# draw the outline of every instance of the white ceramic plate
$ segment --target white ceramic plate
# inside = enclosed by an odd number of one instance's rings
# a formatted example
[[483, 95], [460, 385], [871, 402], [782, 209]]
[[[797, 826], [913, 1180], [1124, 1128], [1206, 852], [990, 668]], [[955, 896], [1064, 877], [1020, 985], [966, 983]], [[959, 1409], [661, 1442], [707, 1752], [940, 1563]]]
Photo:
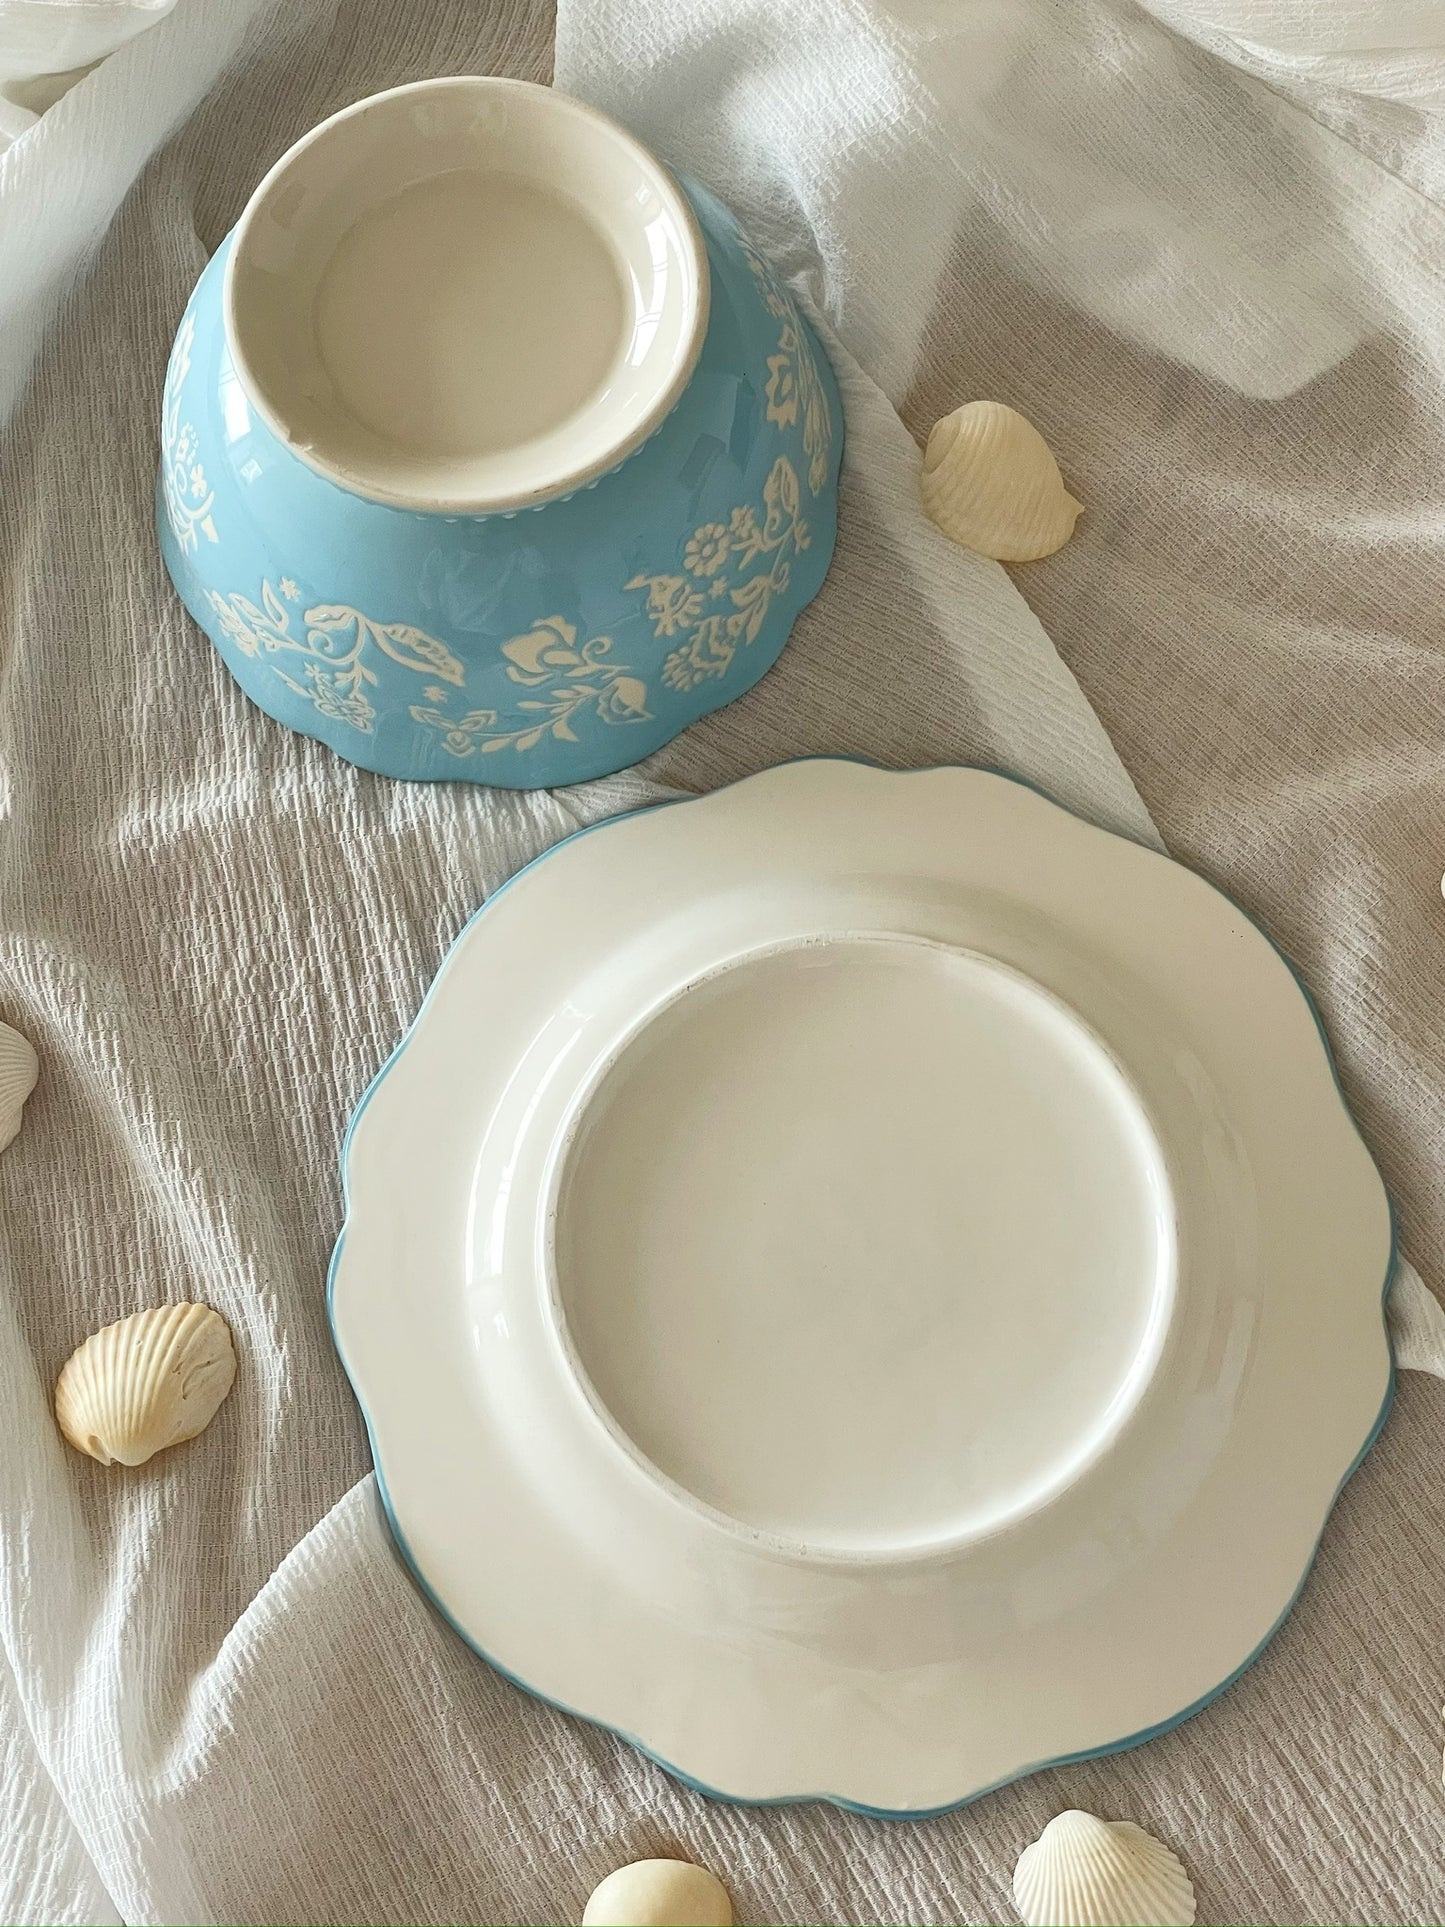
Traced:
[[896, 773], [822, 759], [779, 767], [713, 796], [615, 821], [561, 845], [492, 900], [457, 942], [412, 1031], [357, 1112], [345, 1153], [348, 1217], [331, 1280], [335, 1337], [367, 1414], [389, 1515], [424, 1588], [475, 1648], [534, 1692], [623, 1733], [703, 1788], [748, 1801], [824, 1796], [894, 1815], [938, 1810], [1040, 1765], [1136, 1742], [1194, 1711], [1256, 1655], [1293, 1601], [1336, 1493], [1381, 1424], [1392, 1377], [1382, 1311], [1392, 1226], [1382, 1184], [1345, 1109], [1315, 1017], [1288, 965], [1242, 912], [1184, 868], [1082, 822], [1022, 784], [975, 769]]

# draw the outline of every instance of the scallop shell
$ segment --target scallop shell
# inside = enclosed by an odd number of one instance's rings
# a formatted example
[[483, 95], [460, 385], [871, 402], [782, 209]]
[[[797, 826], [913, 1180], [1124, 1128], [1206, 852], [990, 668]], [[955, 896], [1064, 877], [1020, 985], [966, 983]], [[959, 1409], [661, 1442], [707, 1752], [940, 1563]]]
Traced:
[[1001, 402], [974, 401], [959, 408], [935, 423], [925, 451], [921, 481], [922, 502], [930, 518], [948, 535], [963, 546], [995, 559], [1018, 562], [1039, 559], [1054, 553], [1068, 541], [1083, 506], [1066, 491], [1057, 463], [1042, 436], [1023, 416]]
[[38, 1059], [32, 1046], [24, 1036], [7, 1025], [0, 1022], [0, 1152], [8, 1147], [20, 1130], [24, 1104], [36, 1084], [38, 1073]]
[[1176, 1856], [1144, 1830], [1129, 1822], [1105, 1822], [1083, 1811], [1070, 1810], [1052, 1820], [1037, 1841], [1023, 1852], [1016, 1866], [1013, 1885], [1015, 1902], [1028, 1927], [1190, 1927], [1197, 1915], [1191, 1882]]
[[223, 1317], [205, 1305], [186, 1303], [144, 1310], [95, 1333], [80, 1346], [63, 1367], [55, 1387], [54, 1410], [61, 1431], [71, 1444], [104, 1464], [139, 1465], [163, 1449], [197, 1436], [210, 1422], [233, 1385], [236, 1367], [231, 1333]]
[[640, 1860], [617, 1869], [599, 1884], [589, 1899], [582, 1917], [583, 1927], [731, 1927], [734, 1917], [729, 1894], [721, 1882], [708, 1870], [684, 1861], [663, 1858]]

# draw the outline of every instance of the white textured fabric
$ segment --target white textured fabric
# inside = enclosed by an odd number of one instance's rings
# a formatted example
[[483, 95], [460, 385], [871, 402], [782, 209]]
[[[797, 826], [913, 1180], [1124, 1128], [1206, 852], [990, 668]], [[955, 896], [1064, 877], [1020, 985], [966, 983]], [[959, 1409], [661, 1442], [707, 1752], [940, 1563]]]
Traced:
[[[0, 1013], [34, 1037], [45, 1067], [21, 1137], [0, 1162], [0, 1789], [0, 1917], [22, 1921], [568, 1920], [611, 1865], [658, 1850], [705, 1858], [730, 1880], [743, 1921], [1008, 1920], [1012, 1862], [1051, 1814], [1071, 1803], [1150, 1824], [1186, 1856], [1206, 1920], [1437, 1920], [1445, 1829], [1438, 1791], [1441, 1630], [1440, 1386], [1416, 1376], [1328, 1529], [1314, 1579], [1268, 1654], [1207, 1713], [1140, 1751], [1039, 1776], [936, 1823], [896, 1826], [813, 1806], [748, 1813], [690, 1795], [617, 1741], [529, 1701], [470, 1656], [422, 1602], [392, 1551], [368, 1477], [364, 1433], [329, 1346], [321, 1288], [340, 1209], [336, 1156], [345, 1119], [470, 911], [518, 864], [579, 822], [811, 750], [1007, 764], [1114, 828], [1156, 835], [1094, 712], [1004, 571], [949, 547], [917, 511], [915, 435], [947, 404], [983, 392], [1020, 402], [1052, 436], [1089, 511], [1073, 547], [1018, 579], [1106, 718], [1170, 845], [1237, 893], [1287, 947], [1319, 998], [1353, 1099], [1400, 1202], [1404, 1247], [1438, 1284], [1445, 1073], [1439, 1011], [1445, 673], [1433, 644], [1445, 375], [1435, 334], [1445, 216], [1370, 153], [1125, 5], [595, 0], [563, 10], [558, 73], [731, 197], [837, 330], [849, 432], [838, 562], [774, 673], [640, 771], [551, 797], [394, 785], [361, 774], [251, 710], [170, 595], [150, 533], [156, 414], [168, 340], [193, 280], [268, 162], [323, 114], [378, 87], [442, 71], [547, 72], [552, 24], [539, 4], [189, 0], [75, 87], [0, 158]], [[206, 1437], [131, 1476], [91, 1465], [59, 1442], [46, 1410], [55, 1370], [86, 1330], [145, 1304], [187, 1294], [217, 1304], [238, 1334], [239, 1384]], [[1392, 1310], [1409, 1362], [1440, 1368], [1440, 1306], [1413, 1276]], [[1433, 178], [1424, 124], [1413, 126], [1410, 179]]]
[[25, 130], [89, 68], [169, 12], [176, 0], [0, 0], [0, 150]]

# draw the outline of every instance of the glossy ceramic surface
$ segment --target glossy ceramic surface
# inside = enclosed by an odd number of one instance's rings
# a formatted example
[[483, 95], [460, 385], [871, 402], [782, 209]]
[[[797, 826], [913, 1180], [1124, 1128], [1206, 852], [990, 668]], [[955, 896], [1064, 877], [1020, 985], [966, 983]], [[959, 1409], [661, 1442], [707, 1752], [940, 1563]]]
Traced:
[[389, 1514], [418, 1575], [451, 1621], [492, 1662], [545, 1697], [617, 1729], [702, 1787], [744, 1800], [827, 1796], [884, 1813], [930, 1812], [1043, 1764], [1134, 1742], [1196, 1709], [1256, 1654], [1294, 1598], [1335, 1494], [1382, 1420], [1392, 1371], [1381, 1309], [1392, 1230], [1382, 1184], [1344, 1108], [1314, 1014], [1285, 962], [1244, 914], [1182, 867], [1079, 821], [1020, 783], [973, 769], [895, 774], [823, 759], [766, 772], [717, 795], [617, 821], [564, 843], [495, 898], [459, 939], [415, 1026], [353, 1121], [345, 1161], [349, 1216], [331, 1277], [336, 1340], [367, 1414]]
[[[348, 141], [361, 140], [386, 102], [421, 94], [426, 112], [459, 85], [476, 90], [480, 123], [505, 119], [468, 176], [455, 111], [410, 123], [413, 145], [436, 170], [419, 184], [442, 198], [424, 218], [362, 152], [353, 168], [329, 157], [332, 122], [294, 150], [267, 181], [201, 278], [178, 331], [164, 390], [158, 524], [164, 559], [182, 597], [245, 690], [264, 710], [365, 767], [395, 776], [530, 786], [578, 781], [633, 763], [756, 682], [781, 652], [795, 616], [822, 584], [834, 543], [843, 415], [832, 373], [808, 324], [726, 210], [700, 186], [676, 183], [614, 124], [541, 88], [474, 80], [400, 90], [338, 117]], [[575, 367], [584, 348], [565, 327], [516, 327], [528, 304], [563, 302], [559, 262], [576, 258], [579, 222], [627, 291], [618, 349], [586, 391], [541, 402], [514, 421], [496, 412], [530, 381], [481, 380], [434, 406], [425, 381], [375, 359], [376, 340], [405, 341], [404, 310], [348, 335], [337, 320], [409, 231], [421, 265], [439, 222], [480, 218], [466, 197], [510, 181], [504, 207], [490, 209], [492, 263], [546, 228], [532, 201], [546, 199], [558, 246], [535, 249], [547, 290], [516, 281], [486, 337], [516, 356], [534, 335], [559, 371]], [[539, 99], [591, 132], [610, 129], [657, 209], [635, 232], [619, 212], [619, 185], [584, 147], [533, 142], [555, 171], [515, 185], [524, 142], [515, 102]], [[458, 329], [481, 290], [462, 280], [442, 302], [431, 285], [411, 291], [435, 367], [458, 369]], [[644, 243], [658, 249], [653, 283], [631, 257]], [[577, 307], [594, 313], [600, 298], [592, 270]], [[445, 440], [452, 421], [474, 421], [455, 446]], [[339, 182], [351, 198], [342, 214], [329, 202]], [[401, 439], [401, 418], [421, 426], [414, 445]]]
[[550, 88], [502, 78], [449, 77], [397, 88], [358, 103], [319, 125], [276, 163], [252, 197], [234, 233], [223, 286], [224, 329], [238, 377], [271, 430], [317, 472], [376, 501], [425, 510], [482, 513], [528, 507], [596, 480], [634, 450], [661, 423], [694, 372], [708, 325], [709, 279], [705, 247], [689, 202], [671, 175], [615, 121]]

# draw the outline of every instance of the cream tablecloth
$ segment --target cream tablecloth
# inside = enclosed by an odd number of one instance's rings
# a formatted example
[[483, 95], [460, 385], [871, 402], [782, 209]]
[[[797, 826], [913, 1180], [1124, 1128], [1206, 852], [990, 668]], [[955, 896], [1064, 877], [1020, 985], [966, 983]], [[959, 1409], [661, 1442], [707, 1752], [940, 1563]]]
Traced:
[[[181, 0], [0, 154], [0, 1012], [36, 1039], [45, 1067], [22, 1137], [0, 1163], [0, 1789], [0, 1916], [22, 1921], [575, 1921], [592, 1882], [621, 1858], [677, 1850], [724, 1870], [745, 1921], [1007, 1921], [1014, 1857], [1068, 1803], [1145, 1822], [1183, 1851], [1208, 1921], [1439, 1921], [1445, 1896], [1439, 1717], [1445, 1601], [1441, 1386], [1411, 1373], [1382, 1441], [1340, 1504], [1301, 1604], [1263, 1660], [1206, 1714], [1136, 1753], [1046, 1774], [928, 1825], [879, 1824], [817, 1806], [752, 1813], [702, 1802], [615, 1741], [528, 1701], [471, 1657], [425, 1607], [392, 1553], [368, 1475], [364, 1433], [328, 1341], [321, 1284], [340, 1209], [335, 1155], [346, 1117], [468, 914], [516, 865], [583, 820], [809, 750], [1007, 763], [1109, 824], [1153, 835], [1236, 893], [1287, 948], [1322, 1001], [1353, 1100], [1399, 1201], [1405, 1247], [1437, 1285], [1445, 1204], [1439, 871], [1445, 858], [1445, 664], [1436, 640], [1445, 546], [1442, 151], [1430, 83], [1439, 9], [1410, 8], [1386, 59], [1375, 8], [1313, 9], [1359, 43], [1342, 53], [1280, 4], [1251, 39], [1226, 9], [842, 0], [568, 0], [557, 33], [558, 74], [731, 196], [837, 329], [850, 419], [841, 552], [827, 588], [766, 684], [635, 774], [553, 797], [395, 786], [361, 775], [249, 709], [169, 594], [150, 533], [156, 413], [167, 344], [191, 283], [265, 165], [318, 117], [380, 86], [448, 70], [547, 74], [553, 25], [540, 6]], [[85, 1331], [146, 1302], [203, 1296], [232, 1320], [243, 1359], [237, 1390], [206, 1439], [134, 1476], [101, 1471], [57, 1441], [46, 1408], [56, 1368]], [[916, 511], [912, 430], [976, 393], [1020, 402], [1049, 434], [1089, 512], [1073, 547], [1016, 579], [941, 542]]]

